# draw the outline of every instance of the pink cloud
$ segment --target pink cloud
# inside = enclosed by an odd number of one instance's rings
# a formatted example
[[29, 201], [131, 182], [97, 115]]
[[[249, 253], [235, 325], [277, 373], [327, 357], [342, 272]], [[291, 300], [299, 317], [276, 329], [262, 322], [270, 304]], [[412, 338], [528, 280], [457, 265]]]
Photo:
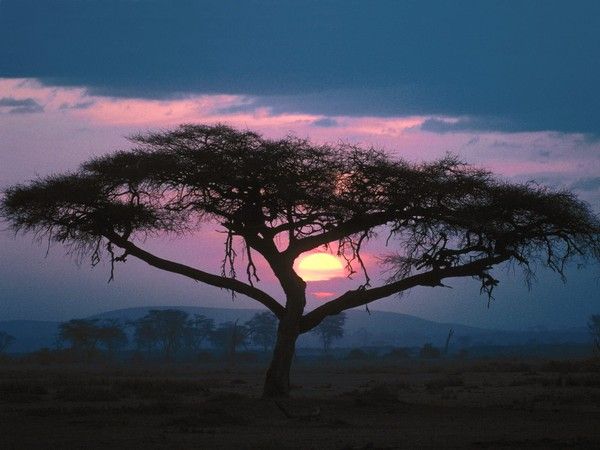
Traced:
[[310, 293], [315, 297], [319, 299], [329, 298], [335, 296], [336, 294], [335, 292], [325, 291], [316, 291]]

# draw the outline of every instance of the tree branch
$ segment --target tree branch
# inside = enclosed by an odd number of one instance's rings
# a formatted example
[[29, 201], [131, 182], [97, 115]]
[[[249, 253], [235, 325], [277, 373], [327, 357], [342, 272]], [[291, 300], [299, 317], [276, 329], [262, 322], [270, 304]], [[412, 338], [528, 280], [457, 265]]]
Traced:
[[193, 268], [189, 266], [158, 257], [138, 247], [134, 244], [113, 231], [103, 232], [104, 237], [130, 254], [152, 266], [163, 270], [182, 275], [197, 281], [221, 288], [228, 289], [247, 296], [259, 302], [265, 306], [270, 310], [279, 318], [283, 317], [285, 311], [284, 307], [266, 292], [235, 279], [219, 276]]
[[458, 266], [434, 270], [410, 276], [401, 280], [371, 289], [359, 289], [348, 291], [337, 298], [326, 303], [303, 316], [300, 328], [302, 333], [309, 331], [320, 323], [325, 317], [338, 314], [343, 311], [355, 307], [365, 305], [379, 299], [393, 295], [417, 286], [429, 286], [433, 287], [441, 285], [441, 280], [445, 278], [469, 276], [476, 276], [482, 274], [493, 265], [510, 259], [510, 255], [499, 255], [480, 259]]
[[369, 230], [380, 225], [384, 225], [393, 219], [390, 214], [384, 213], [374, 213], [366, 216], [358, 217], [354, 217], [327, 231], [296, 240], [289, 245], [288, 249], [283, 252], [286, 256], [294, 259], [302, 253], [306, 252], [318, 247], [340, 239], [350, 235]]

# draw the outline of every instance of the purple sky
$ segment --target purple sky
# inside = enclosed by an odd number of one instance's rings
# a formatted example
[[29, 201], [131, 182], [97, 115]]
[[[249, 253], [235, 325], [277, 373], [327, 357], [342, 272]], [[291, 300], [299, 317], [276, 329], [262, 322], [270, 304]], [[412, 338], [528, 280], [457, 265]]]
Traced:
[[[220, 35], [208, 37], [182, 32], [164, 43], [151, 36], [137, 42], [117, 25], [142, 6], [140, 28], [159, 13], [173, 21], [166, 24], [175, 27], [183, 18], [164, 2], [113, 2], [101, 24], [97, 10], [102, 2], [91, 2], [76, 13], [69, 1], [47, 15], [40, 1], [22, 2], [37, 5], [29, 13], [14, 0], [0, 4], [0, 114], [0, 188], [56, 172], [72, 170], [89, 157], [128, 147], [125, 136], [139, 131], [172, 127], [184, 122], [223, 123], [277, 137], [291, 133], [318, 142], [346, 142], [378, 147], [412, 161], [432, 160], [452, 151], [471, 164], [487, 168], [514, 182], [531, 180], [554, 187], [570, 189], [600, 212], [600, 137], [593, 124], [598, 122], [598, 89], [586, 81], [600, 78], [599, 65], [585, 62], [598, 39], [599, 28], [574, 21], [556, 1], [543, 21], [535, 22], [536, 15], [526, 9], [524, 25], [507, 13], [505, 26], [523, 32], [523, 49], [506, 38], [488, 35], [485, 26], [465, 32], [441, 57], [438, 51], [447, 45], [445, 34], [436, 35], [436, 22], [443, 18], [432, 15], [429, 35], [401, 37], [379, 36], [375, 46], [351, 34], [345, 40], [319, 41], [332, 26], [343, 36], [355, 21], [353, 2], [343, 14], [331, 16], [325, 11], [312, 12], [323, 15], [310, 36], [301, 36], [296, 21], [311, 19], [300, 10], [289, 16], [289, 44], [245, 25], [220, 24]], [[53, 247], [46, 258], [46, 244], [4, 231], [0, 233], [0, 319], [65, 319], [117, 308], [145, 305], [255, 306], [251, 301], [196, 284], [132, 261], [118, 268], [115, 282], [107, 285], [108, 267], [91, 268], [87, 259], [78, 264], [59, 247]], [[502, 267], [498, 272], [501, 284], [489, 309], [474, 280], [453, 280], [453, 289], [417, 289], [402, 298], [390, 298], [372, 306], [437, 320], [500, 328], [557, 327], [583, 326], [591, 313], [600, 313], [598, 266], [581, 270], [571, 267], [566, 286], [551, 272], [540, 270], [538, 282], [529, 293], [520, 275]], [[222, 237], [208, 224], [201, 232], [182, 241], [146, 242], [147, 246], [165, 255], [218, 272], [222, 251]], [[165, 71], [162, 65], [174, 53], [188, 51], [188, 41], [206, 44], [207, 53], [195, 55], [205, 66], [175, 65], [180, 71]], [[322, 301], [315, 292], [340, 292], [357, 282], [344, 279], [309, 283], [310, 307]], [[376, 255], [389, 251], [377, 240], [366, 249], [371, 271], [377, 274]], [[467, 1], [463, 6], [486, 22], [505, 13], [484, 10]], [[106, 36], [123, 35], [119, 45], [92, 31], [97, 23], [116, 28]], [[262, 287], [275, 294], [280, 291], [262, 266]], [[243, 59], [262, 48], [268, 71], [263, 72], [256, 59]], [[58, 14], [65, 14], [65, 36], [52, 27]], [[572, 47], [564, 48], [563, 27], [573, 27]], [[250, 40], [252, 48], [229, 47], [229, 39]], [[296, 57], [288, 62], [283, 44], [293, 47]], [[571, 63], [568, 73], [561, 70], [560, 55]], [[407, 68], [390, 56], [400, 53], [408, 61]], [[396, 12], [421, 18], [422, 10]], [[541, 38], [557, 32], [556, 42]], [[582, 1], [578, 9], [595, 8]], [[38, 30], [24, 35], [26, 25]], [[86, 43], [79, 48], [71, 40]], [[352, 66], [353, 51], [359, 55]], [[571, 60], [575, 48], [580, 56]], [[285, 64], [296, 69], [285, 72]], [[359, 66], [364, 58], [370, 65]]]

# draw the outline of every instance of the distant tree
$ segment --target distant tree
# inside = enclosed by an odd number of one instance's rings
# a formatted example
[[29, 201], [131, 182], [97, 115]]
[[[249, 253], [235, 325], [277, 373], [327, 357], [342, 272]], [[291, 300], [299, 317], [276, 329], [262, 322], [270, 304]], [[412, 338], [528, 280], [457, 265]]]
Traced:
[[[277, 339], [264, 385], [264, 396], [286, 396], [290, 390], [289, 374], [298, 337], [318, 326], [325, 318], [420, 286], [441, 287], [445, 279], [460, 277], [475, 278], [489, 297], [499, 282], [490, 269], [508, 261], [520, 266], [529, 278], [535, 266], [546, 266], [562, 275], [569, 261], [587, 256], [600, 260], [600, 221], [587, 205], [565, 190], [556, 191], [533, 184], [509, 183], [449, 156], [430, 163], [415, 164], [393, 158], [380, 151], [348, 145], [318, 145], [299, 138], [267, 139], [254, 132], [236, 130], [227, 126], [183, 125], [176, 129], [133, 136], [134, 149], [90, 159], [78, 171], [35, 180], [6, 189], [0, 205], [0, 212], [16, 231], [32, 231], [90, 256], [94, 265], [105, 255], [112, 266], [134, 257], [152, 266], [249, 297], [267, 307], [279, 320]], [[302, 253], [335, 244], [348, 261], [349, 273], [357, 266], [363, 273], [365, 282], [306, 313], [306, 283], [294, 269], [294, 263]], [[160, 257], [142, 248], [148, 236], [192, 236], [205, 221], [223, 228], [225, 239], [224, 257], [218, 274]], [[365, 243], [378, 234], [387, 233], [394, 253], [380, 259], [389, 268], [389, 278], [373, 285], [360, 254]], [[278, 299], [254, 285], [258, 278], [254, 255], [261, 255], [282, 287], [283, 297]], [[234, 244], [240, 242], [246, 256], [246, 282], [237, 278]]]
[[369, 358], [370, 355], [364, 350], [359, 348], [355, 348], [350, 351], [346, 357], [346, 359], [351, 360], [363, 360]]
[[277, 319], [270, 311], [264, 311], [266, 312], [257, 313], [245, 324], [249, 331], [249, 336], [253, 344], [262, 347], [263, 351], [266, 352], [273, 348], [277, 334]]
[[229, 359], [233, 359], [239, 347], [247, 345], [248, 338], [250, 333], [248, 328], [244, 325], [238, 324], [238, 319], [234, 322], [229, 321], [220, 324], [211, 335], [211, 339], [216, 348], [221, 348]]
[[420, 349], [419, 356], [422, 358], [426, 359], [430, 359], [439, 358], [441, 355], [441, 351], [431, 343], [427, 343]]
[[600, 315], [591, 315], [588, 322], [588, 328], [590, 333], [595, 351], [600, 352]]
[[14, 343], [15, 339], [13, 336], [3, 331], [0, 331], [0, 355], [4, 353], [8, 347]]
[[454, 331], [451, 327], [450, 329], [446, 339], [444, 349], [444, 354], [447, 355], [448, 353], [450, 342], [454, 334]]
[[165, 310], [151, 310], [143, 317], [133, 323], [134, 329], [134, 339], [139, 349], [152, 350], [156, 348], [161, 352], [166, 359], [172, 359], [180, 349], [184, 342], [185, 332], [188, 316], [188, 314], [183, 311], [171, 309]]
[[98, 325], [98, 343], [103, 346], [109, 354], [109, 355], [114, 356], [117, 350], [127, 345], [128, 339], [123, 326], [118, 320], [112, 319], [108, 319]]
[[410, 358], [411, 354], [410, 348], [404, 347], [396, 347], [391, 349], [389, 353], [385, 356], [392, 359], [406, 359]]
[[88, 359], [92, 357], [96, 352], [98, 343], [100, 339], [100, 333], [97, 319], [75, 319], [59, 324], [59, 337], [62, 341], [70, 343], [71, 348], [82, 353]]
[[133, 328], [133, 337], [137, 350], [148, 353], [152, 353], [157, 348], [159, 339], [158, 336], [158, 331], [152, 322], [146, 319], [137, 319], [139, 320], [132, 321], [127, 324]]
[[311, 331], [315, 334], [317, 334], [323, 346], [324, 351], [326, 354], [329, 350], [333, 341], [342, 338], [344, 334], [344, 326], [346, 318], [345, 313], [339, 313], [339, 314], [327, 317], [317, 326]]
[[213, 332], [215, 327], [214, 320], [200, 314], [195, 314], [193, 317], [187, 320], [184, 331], [184, 341], [187, 348], [192, 351], [198, 351], [204, 341], [208, 340]]

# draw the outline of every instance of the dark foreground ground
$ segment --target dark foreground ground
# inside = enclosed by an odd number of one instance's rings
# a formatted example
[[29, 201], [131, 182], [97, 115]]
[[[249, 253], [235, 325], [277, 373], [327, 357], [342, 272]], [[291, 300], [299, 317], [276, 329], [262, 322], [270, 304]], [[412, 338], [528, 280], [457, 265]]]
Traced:
[[295, 367], [293, 396], [279, 404], [259, 398], [264, 367], [240, 366], [227, 369], [217, 366], [110, 367], [5, 365], [0, 367], [0, 448], [28, 449], [157, 448], [311, 449], [432, 448], [600, 448], [600, 364], [596, 361], [487, 361], [386, 364], [374, 365], [344, 362]]

